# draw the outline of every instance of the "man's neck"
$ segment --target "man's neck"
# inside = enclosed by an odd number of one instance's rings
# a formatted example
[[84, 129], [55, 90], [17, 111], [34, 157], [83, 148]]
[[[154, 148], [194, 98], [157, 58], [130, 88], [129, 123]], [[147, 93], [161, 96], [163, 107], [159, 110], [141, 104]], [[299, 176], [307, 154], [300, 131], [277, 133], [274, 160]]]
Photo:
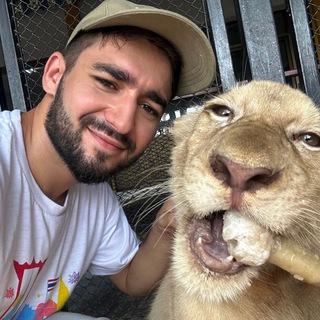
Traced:
[[77, 183], [66, 165], [62, 160], [52, 145], [44, 126], [47, 109], [47, 105], [49, 105], [48, 99], [44, 98], [42, 102], [35, 108], [23, 114], [21, 119], [24, 142], [28, 164], [33, 177], [44, 194], [53, 201], [61, 205], [64, 205], [68, 190], [71, 186]]

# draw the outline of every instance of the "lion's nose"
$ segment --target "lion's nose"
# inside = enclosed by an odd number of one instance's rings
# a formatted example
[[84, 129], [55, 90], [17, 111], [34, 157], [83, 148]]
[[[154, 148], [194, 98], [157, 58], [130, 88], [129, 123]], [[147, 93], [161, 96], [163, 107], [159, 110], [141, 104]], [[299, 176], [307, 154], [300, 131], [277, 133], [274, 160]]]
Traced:
[[218, 155], [211, 159], [210, 164], [214, 174], [217, 178], [225, 183], [232, 188], [243, 190], [241, 191], [255, 190], [259, 188], [264, 187], [274, 181], [278, 175], [278, 173], [274, 173], [270, 168], [260, 167], [251, 167], [241, 164], [236, 163], [226, 157]]

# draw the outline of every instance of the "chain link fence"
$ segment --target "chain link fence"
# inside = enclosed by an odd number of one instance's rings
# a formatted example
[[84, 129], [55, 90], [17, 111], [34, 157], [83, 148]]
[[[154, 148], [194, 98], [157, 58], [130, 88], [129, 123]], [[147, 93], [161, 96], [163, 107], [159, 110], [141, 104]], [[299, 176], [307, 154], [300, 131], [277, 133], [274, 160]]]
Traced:
[[[62, 51], [66, 44], [68, 36], [83, 16], [102, 1], [93, 0], [6, 0], [8, 6], [24, 95], [27, 109], [33, 108], [41, 101], [43, 94], [41, 79], [45, 62], [52, 52], [57, 50]], [[160, 205], [168, 195], [166, 184], [169, 176], [168, 172], [172, 142], [169, 134], [172, 121], [183, 114], [201, 106], [204, 100], [211, 95], [222, 91], [219, 73], [217, 79], [208, 90], [197, 94], [174, 99], [166, 111], [154, 140], [141, 158], [131, 167], [111, 178], [110, 183], [123, 205], [129, 221], [140, 237], [144, 237], [150, 226]], [[65, 310], [96, 316], [105, 316], [111, 319], [143, 319], [147, 313], [152, 296], [141, 298], [131, 298], [118, 291], [106, 278], [86, 274], [65, 306]], [[301, 86], [301, 74], [297, 50], [292, 25], [291, 14], [288, 1], [273, 1], [274, 17], [280, 46], [281, 56], [287, 82], [297, 87]], [[237, 5], [232, 0], [222, 2], [235, 79], [239, 81], [250, 80], [252, 76], [248, 60], [244, 38], [241, 26], [241, 19]], [[212, 33], [206, 0], [135, 0], [136, 3], [151, 5], [179, 13], [187, 17], [197, 24], [211, 40]], [[309, 0], [304, 3], [308, 17], [314, 49], [314, 54], [318, 65], [320, 57], [320, 0]]]
[[320, 63], [320, 1], [318, 0], [308, 0], [306, 4], [307, 12], [309, 20], [310, 25], [310, 29], [312, 33], [312, 40], [314, 45], [315, 51], [315, 55], [317, 62], [318, 66]]

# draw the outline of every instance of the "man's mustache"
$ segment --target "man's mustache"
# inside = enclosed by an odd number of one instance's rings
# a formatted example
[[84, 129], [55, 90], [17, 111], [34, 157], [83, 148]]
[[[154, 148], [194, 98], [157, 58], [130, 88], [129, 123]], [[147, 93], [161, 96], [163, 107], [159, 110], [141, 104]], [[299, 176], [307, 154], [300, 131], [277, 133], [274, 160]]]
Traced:
[[136, 144], [128, 137], [119, 133], [115, 130], [106, 122], [102, 121], [98, 119], [92, 115], [85, 115], [85, 116], [81, 118], [80, 122], [82, 131], [84, 128], [89, 126], [94, 128], [102, 132], [118, 141], [123, 144], [128, 151], [129, 153], [133, 153], [136, 148]]

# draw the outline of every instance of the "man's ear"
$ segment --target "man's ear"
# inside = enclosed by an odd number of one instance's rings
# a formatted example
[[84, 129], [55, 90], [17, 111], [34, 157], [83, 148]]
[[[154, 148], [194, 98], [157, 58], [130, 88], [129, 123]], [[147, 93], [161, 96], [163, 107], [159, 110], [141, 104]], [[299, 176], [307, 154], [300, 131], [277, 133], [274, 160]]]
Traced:
[[54, 52], [49, 58], [45, 66], [42, 81], [43, 88], [46, 93], [54, 96], [65, 70], [65, 60], [63, 56], [60, 52]]

